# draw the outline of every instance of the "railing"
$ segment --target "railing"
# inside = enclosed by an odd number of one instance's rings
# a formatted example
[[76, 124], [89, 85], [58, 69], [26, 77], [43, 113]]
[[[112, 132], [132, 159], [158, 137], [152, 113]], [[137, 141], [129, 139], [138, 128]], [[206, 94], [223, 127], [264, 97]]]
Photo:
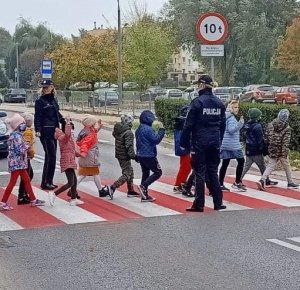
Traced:
[[[139, 116], [142, 111], [146, 109], [154, 110], [154, 100], [150, 98], [149, 100], [143, 101], [140, 100], [140, 94], [137, 92], [128, 91], [124, 91], [123, 94], [122, 102], [119, 107], [116, 103], [111, 105], [111, 100], [105, 95], [104, 102], [100, 101], [98, 97], [91, 97], [93, 96], [91, 91], [66, 91], [56, 90], [56, 96], [60, 109], [86, 113], [113, 114], [119, 115], [125, 112], [130, 113], [134, 116]], [[34, 106], [35, 101], [39, 96], [38, 90], [27, 90], [27, 99], [26, 106]]]

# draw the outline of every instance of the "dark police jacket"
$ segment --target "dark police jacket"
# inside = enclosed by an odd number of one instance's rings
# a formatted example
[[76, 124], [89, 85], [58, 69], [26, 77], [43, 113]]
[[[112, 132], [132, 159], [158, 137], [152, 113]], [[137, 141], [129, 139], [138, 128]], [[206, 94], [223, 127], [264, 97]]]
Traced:
[[180, 146], [184, 148], [189, 147], [190, 137], [192, 138], [192, 147], [193, 151], [197, 152], [198, 150], [210, 148], [220, 148], [224, 134], [226, 124], [225, 111], [225, 107], [223, 103], [217, 97], [213, 95], [212, 90], [208, 88], [199, 91], [199, 96], [192, 101], [190, 107], [183, 130], [180, 142]]
[[62, 116], [59, 111], [59, 107], [56, 100], [55, 99], [53, 94], [42, 95], [39, 99], [36, 100], [35, 105], [34, 127], [36, 132], [39, 132], [46, 137], [47, 137], [48, 133], [51, 134], [51, 135], [50, 139], [52, 137], [54, 138], [53, 132], [55, 131], [55, 128], [59, 127], [59, 122], [62, 118]]

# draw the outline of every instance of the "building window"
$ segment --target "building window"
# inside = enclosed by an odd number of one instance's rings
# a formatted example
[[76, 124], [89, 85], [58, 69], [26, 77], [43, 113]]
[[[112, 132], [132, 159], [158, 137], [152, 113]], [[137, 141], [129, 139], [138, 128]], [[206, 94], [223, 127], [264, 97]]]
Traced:
[[193, 75], [191, 75], [190, 78], [191, 81], [195, 80], [195, 76]]
[[191, 63], [191, 59], [188, 59], [189, 66]]
[[174, 63], [176, 63], [176, 58], [174, 58]]
[[184, 57], [182, 57], [182, 62], [185, 63], [186, 58]]

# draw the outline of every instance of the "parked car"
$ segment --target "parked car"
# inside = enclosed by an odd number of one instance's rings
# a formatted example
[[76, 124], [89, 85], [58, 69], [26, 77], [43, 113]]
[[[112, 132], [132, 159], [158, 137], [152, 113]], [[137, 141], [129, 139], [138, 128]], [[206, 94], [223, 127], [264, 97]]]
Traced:
[[140, 95], [140, 101], [149, 101], [150, 99], [153, 100], [158, 96], [166, 94], [166, 89], [163, 88], [159, 86], [152, 86], [154, 87], [149, 87], [145, 92]]
[[104, 88], [102, 89], [98, 89], [91, 93], [91, 94], [88, 101], [90, 107], [95, 106], [104, 106], [105, 104], [108, 105], [118, 105], [119, 96], [116, 88]]
[[185, 100], [189, 100], [190, 101], [194, 99], [194, 98], [198, 96], [198, 92], [197, 87], [192, 86], [187, 88], [183, 91], [183, 97]]
[[243, 102], [253, 102], [251, 103], [260, 102], [275, 102], [274, 93], [274, 89], [272, 85], [264, 84], [260, 84], [262, 85], [250, 85], [244, 88], [240, 96], [240, 101]]
[[275, 91], [275, 101], [276, 103], [289, 104], [300, 104], [300, 86], [287, 86], [279, 88]]
[[135, 89], [139, 87], [138, 83], [134, 82], [124, 82], [123, 84], [123, 88], [126, 89]]
[[232, 100], [238, 100], [241, 92], [242, 92], [243, 88], [241, 87], [218, 87], [214, 89], [214, 92], [217, 97], [224, 102], [229, 102]]
[[9, 135], [7, 127], [4, 121], [4, 118], [8, 116], [7, 115], [6, 112], [2, 112], [1, 110], [0, 115], [0, 157], [5, 158], [8, 156], [8, 144], [7, 142], [9, 138]]
[[2, 104], [3, 100], [3, 96], [0, 92], [0, 104]]
[[165, 94], [156, 96], [155, 100], [156, 99], [166, 98], [171, 99], [176, 99], [180, 98], [179, 99], [183, 98], [183, 91], [182, 91], [178, 89], [167, 89], [165, 92]]
[[24, 103], [26, 102], [26, 93], [25, 89], [9, 89], [7, 93], [4, 96], [4, 102], [9, 102], [9, 103], [13, 102], [17, 102]]

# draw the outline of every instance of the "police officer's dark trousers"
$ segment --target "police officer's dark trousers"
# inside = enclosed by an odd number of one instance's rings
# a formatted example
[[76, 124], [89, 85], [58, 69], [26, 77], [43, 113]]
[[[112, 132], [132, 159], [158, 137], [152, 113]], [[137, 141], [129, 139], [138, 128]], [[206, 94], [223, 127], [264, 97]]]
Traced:
[[195, 199], [193, 207], [198, 208], [203, 208], [205, 204], [205, 178], [209, 179], [208, 180], [207, 185], [209, 190], [212, 195], [214, 204], [215, 207], [219, 207], [222, 203], [223, 195], [219, 184], [218, 175], [218, 167], [220, 162], [219, 149], [212, 147], [206, 147], [202, 148], [198, 148], [196, 152], [192, 156], [192, 167], [194, 171], [195, 177]]
[[43, 170], [41, 186], [45, 186], [47, 184], [53, 184], [53, 179], [55, 171], [56, 163], [57, 141], [54, 137], [55, 130], [55, 126], [50, 128], [48, 127], [44, 129], [42, 133], [41, 131], [41, 135], [40, 139], [45, 153], [45, 158]]

